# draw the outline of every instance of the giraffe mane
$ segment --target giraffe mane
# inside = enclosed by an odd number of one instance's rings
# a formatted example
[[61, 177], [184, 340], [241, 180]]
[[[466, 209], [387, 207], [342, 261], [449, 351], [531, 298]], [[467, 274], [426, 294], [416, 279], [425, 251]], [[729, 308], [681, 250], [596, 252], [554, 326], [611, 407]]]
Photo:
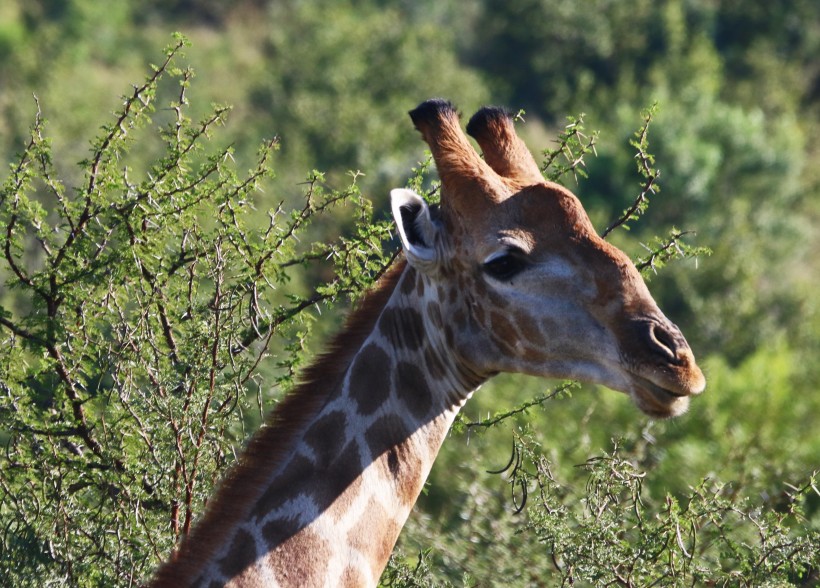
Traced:
[[216, 494], [209, 502], [203, 515], [183, 541], [173, 557], [157, 571], [151, 585], [156, 587], [188, 585], [194, 581], [202, 566], [213, 556], [225, 533], [231, 533], [247, 514], [273, 473], [290, 457], [291, 442], [315, 416], [344, 376], [353, 358], [374, 327], [406, 267], [406, 262], [403, 258], [394, 263], [355, 307], [346, 320], [345, 327], [334, 336], [321, 354], [302, 372], [299, 384], [282, 399], [268, 416], [264, 426], [254, 434], [237, 462], [221, 482]]

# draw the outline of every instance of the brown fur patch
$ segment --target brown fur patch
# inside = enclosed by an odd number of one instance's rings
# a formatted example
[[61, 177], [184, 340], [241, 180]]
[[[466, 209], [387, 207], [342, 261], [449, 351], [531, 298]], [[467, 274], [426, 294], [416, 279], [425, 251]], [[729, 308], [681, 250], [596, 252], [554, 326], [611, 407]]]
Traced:
[[367, 443], [374, 461], [391, 447], [400, 444], [409, 437], [410, 433], [401, 418], [395, 415], [386, 415], [376, 420], [371, 426], [365, 434], [365, 439]]
[[278, 548], [268, 555], [269, 561], [281, 588], [301, 588], [321, 585], [325, 575], [325, 565], [331, 554], [331, 549], [327, 542], [313, 531], [309, 529], [303, 529], [286, 541]]
[[426, 338], [421, 314], [415, 308], [391, 308], [384, 311], [379, 322], [379, 327], [382, 334], [387, 340], [395, 344], [398, 349], [407, 349], [415, 351], [421, 348]]
[[408, 362], [402, 361], [396, 367], [394, 382], [398, 397], [402, 400], [415, 418], [421, 419], [428, 414], [433, 404], [432, 392], [426, 378], [418, 366]]
[[483, 307], [480, 305], [471, 305], [471, 309], [476, 320], [480, 324], [484, 324], [485, 320], [485, 313]]
[[278, 546], [296, 534], [302, 526], [297, 520], [288, 518], [289, 519], [275, 519], [267, 523], [262, 529], [262, 533], [269, 547], [274, 548]]
[[429, 377], [436, 381], [440, 380], [445, 376], [446, 372], [442, 362], [429, 345], [424, 352], [425, 366]]
[[361, 474], [363, 467], [361, 461], [358, 443], [351, 441], [344, 449], [330, 467], [325, 470], [317, 472], [317, 476], [313, 478], [311, 492], [320, 511], [325, 511]]
[[416, 293], [419, 300], [423, 298], [425, 290], [424, 276], [419, 272], [416, 279]]
[[433, 327], [440, 330], [444, 325], [444, 323], [439, 303], [435, 302], [428, 302], [426, 308], [426, 312], [428, 317], [432, 323]]
[[323, 416], [317, 420], [304, 435], [304, 440], [314, 452], [316, 457], [314, 462], [316, 469], [325, 469], [337, 457], [342, 447], [342, 443], [345, 437], [345, 429], [347, 420], [345, 414], [340, 411], [336, 411]]
[[[393, 520], [379, 503], [371, 499], [365, 509], [365, 516], [348, 532], [348, 540], [351, 546], [361, 551], [374, 567], [384, 567], [392, 551], [401, 529], [401, 525], [397, 521]], [[374, 541], [374, 538], [381, 538], [381, 540]]]
[[335, 499], [328, 509], [328, 513], [334, 520], [339, 521], [349, 510], [351, 506], [361, 492], [363, 484], [362, 478], [359, 474]]
[[520, 329], [521, 332], [529, 344], [538, 347], [542, 347], [546, 345], [546, 340], [538, 327], [538, 322], [535, 318], [525, 314], [522, 316], [517, 318], [516, 323]]
[[448, 296], [449, 301], [451, 304], [455, 304], [458, 301], [459, 297], [464, 291], [459, 288], [455, 288], [455, 287], [450, 289]]
[[356, 387], [349, 391], [350, 397], [357, 403], [359, 412], [364, 415], [370, 415], [383, 405], [389, 396], [391, 390], [390, 385], [389, 373], [392, 368], [391, 359], [383, 349], [371, 343], [358, 354], [351, 370], [350, 380], [356, 382]]
[[471, 289], [473, 296], [483, 300], [488, 294], [488, 290], [486, 285], [483, 279], [476, 279], [472, 281], [472, 289]]
[[515, 349], [513, 342], [517, 337], [515, 329], [507, 316], [499, 312], [492, 311], [490, 315], [490, 322], [493, 338], [510, 353], [514, 353]]
[[455, 334], [453, 329], [451, 325], [448, 323], [444, 325], [444, 334], [446, 343], [449, 348], [455, 348]]
[[402, 279], [400, 285], [401, 293], [407, 296], [412, 294], [416, 286], [416, 271], [412, 267], [408, 266], [408, 269]]
[[363, 588], [368, 586], [371, 584], [371, 580], [365, 577], [359, 569], [348, 566], [343, 571], [340, 581], [340, 586], [343, 588]]

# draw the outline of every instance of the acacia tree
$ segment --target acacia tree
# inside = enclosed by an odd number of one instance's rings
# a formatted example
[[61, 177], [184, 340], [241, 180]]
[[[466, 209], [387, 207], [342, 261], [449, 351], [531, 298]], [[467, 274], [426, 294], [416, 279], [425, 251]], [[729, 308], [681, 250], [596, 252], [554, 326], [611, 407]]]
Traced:
[[[228, 110], [219, 106], [201, 121], [186, 117], [191, 71], [174, 66], [185, 40], [179, 39], [145, 82], [135, 87], [92, 145], [90, 158], [82, 162], [83, 184], [68, 189], [56, 175], [45, 123], [39, 110], [27, 146], [4, 183], [0, 201], [3, 295], [0, 313], [0, 433], [4, 447], [0, 478], [0, 575], [14, 585], [131, 585], [147, 574], [188, 528], [219, 475], [233, 459], [233, 450], [246, 436], [245, 426], [270, 403], [275, 382], [286, 386], [303, 353], [303, 341], [314, 306], [357, 295], [389, 262], [381, 243], [387, 235], [386, 224], [372, 223], [370, 207], [353, 182], [342, 190], [326, 190], [321, 174], [311, 173], [296, 207], [256, 211], [253, 198], [269, 176], [277, 140], [266, 141], [252, 170], [238, 174], [229, 147], [211, 147], [210, 133], [223, 122]], [[156, 95], [177, 86], [168, 122], [156, 129], [165, 151], [144, 174], [128, 166], [135, 135], [144, 141], [155, 114]], [[356, 227], [351, 237], [332, 243], [299, 244], [311, 220], [343, 204], [356, 211]], [[288, 281], [309, 265], [328, 261], [340, 269], [332, 279], [300, 295]]]
[[[238, 173], [229, 147], [214, 146], [210, 138], [228, 113], [222, 106], [196, 122], [188, 117], [191, 70], [174, 65], [185, 43], [180, 37], [148, 78], [124, 97], [121, 108], [93, 142], [78, 185], [69, 188], [59, 177], [39, 107], [26, 148], [12, 167], [0, 193], [0, 441], [0, 579], [13, 586], [137, 585], [188, 530], [220, 475], [234, 459], [234, 453], [307, 356], [305, 344], [315, 307], [355, 298], [383, 272], [395, 255], [386, 221], [374, 221], [371, 206], [356, 186], [357, 174], [341, 191], [325, 187], [321, 173], [311, 172], [298, 198], [287, 196], [272, 210], [255, 209], [256, 192], [269, 185], [277, 140], [264, 143], [252, 168]], [[817, 534], [792, 532], [786, 523], [799, 518], [802, 502], [816, 488], [811, 481], [794, 492], [782, 514], [765, 519], [703, 487], [686, 506], [669, 500], [654, 510], [644, 507], [640, 484], [643, 474], [624, 452], [589, 459], [589, 484], [579, 492], [565, 492], [531, 438], [519, 434], [506, 473], [518, 510], [529, 518], [520, 533], [486, 548], [489, 554], [518, 542], [547, 546], [548, 557], [533, 562], [534, 570], [569, 584], [580, 581], [627, 585], [692, 582], [720, 568], [721, 554], [738, 563], [741, 576], [726, 576], [724, 584], [770, 576], [809, 578], [818, 565]], [[583, 159], [595, 146], [575, 119], [545, 159], [544, 171], [551, 179], [583, 174]], [[657, 174], [646, 141], [650, 113], [634, 142], [643, 184], [636, 200], [608, 230], [634, 222], [657, 187]], [[343, 206], [353, 213], [350, 235], [332, 242], [311, 242], [309, 224]], [[673, 258], [692, 254], [675, 230], [651, 246], [639, 266], [651, 272]], [[396, 557], [382, 581], [407, 586], [445, 581], [424, 567]], [[551, 393], [481, 422], [458, 421], [455, 433], [496, 427], [555, 396]], [[161, 153], [147, 169], [129, 164], [138, 144], [158, 140]], [[437, 190], [428, 180], [429, 161], [417, 169], [410, 182], [416, 190]], [[155, 107], [162, 92], [175, 96], [165, 108]], [[697, 537], [707, 537], [706, 548], [695, 549]], [[333, 273], [309, 271], [331, 264]], [[308, 284], [317, 273], [331, 277]]]

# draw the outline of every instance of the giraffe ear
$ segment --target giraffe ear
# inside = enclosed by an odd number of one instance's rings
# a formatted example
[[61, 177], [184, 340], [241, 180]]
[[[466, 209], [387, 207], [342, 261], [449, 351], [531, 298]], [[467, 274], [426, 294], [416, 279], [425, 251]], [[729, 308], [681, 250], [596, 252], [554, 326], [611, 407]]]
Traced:
[[408, 189], [393, 189], [391, 193], [391, 206], [393, 215], [407, 260], [413, 266], [422, 271], [431, 269], [436, 264], [436, 252], [434, 244], [437, 228], [431, 217], [430, 210], [425, 200], [413, 191]]

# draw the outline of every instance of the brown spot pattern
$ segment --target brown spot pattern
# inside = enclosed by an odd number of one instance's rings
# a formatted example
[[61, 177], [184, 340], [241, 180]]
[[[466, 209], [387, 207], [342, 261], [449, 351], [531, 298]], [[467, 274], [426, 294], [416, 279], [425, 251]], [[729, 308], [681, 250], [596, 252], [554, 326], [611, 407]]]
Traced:
[[522, 356], [524, 360], [532, 362], [539, 362], [543, 359], [543, 355], [540, 349], [527, 345], [524, 349]]
[[312, 448], [316, 456], [315, 464], [318, 469], [326, 468], [339, 454], [345, 437], [346, 417], [341, 411], [335, 411], [321, 417], [309, 428], [304, 437], [305, 443]]
[[331, 550], [327, 542], [310, 529], [304, 529], [283, 543], [278, 549], [270, 553], [269, 562], [279, 583], [282, 588], [303, 588], [307, 586], [317, 586], [321, 584], [326, 574], [325, 564], [330, 560]]
[[424, 351], [425, 368], [426, 366], [427, 375], [435, 381], [440, 380], [445, 376], [446, 372], [443, 364], [430, 345]]
[[484, 310], [482, 306], [478, 304], [471, 305], [471, 309], [477, 321], [482, 324], [485, 322], [485, 315]]
[[351, 370], [350, 396], [356, 401], [360, 414], [369, 415], [376, 411], [389, 398], [390, 388], [389, 373], [391, 369], [391, 359], [384, 350], [372, 343], [364, 348], [357, 356]]
[[410, 296], [414, 290], [416, 285], [415, 272], [412, 268], [408, 268], [403, 277], [400, 287], [402, 294]]
[[455, 335], [451, 325], [447, 323], [444, 328], [445, 341], [450, 348], [453, 348], [455, 343]]
[[419, 273], [416, 280], [416, 293], [419, 299], [423, 297], [425, 290], [425, 286], [423, 276]]
[[432, 324], [435, 328], [440, 330], [443, 326], [444, 323], [440, 308], [438, 303], [434, 302], [428, 302], [426, 309], [426, 313]]
[[490, 315], [490, 323], [494, 339], [511, 354], [515, 351], [514, 341], [516, 338], [516, 333], [512, 324], [506, 316], [498, 312], [492, 311]]
[[538, 322], [534, 317], [524, 314], [517, 320], [517, 324], [528, 343], [536, 347], [545, 347], [546, 341], [541, 331], [538, 327]]
[[420, 419], [427, 415], [433, 404], [432, 392], [426, 378], [418, 366], [402, 360], [397, 364], [394, 383], [398, 395], [414, 417]]
[[309, 483], [311, 474], [314, 468], [313, 464], [303, 456], [297, 455], [267, 489], [262, 495], [251, 513], [253, 517], [262, 518], [268, 513], [280, 507], [289, 499], [305, 491]]
[[415, 351], [419, 349], [424, 342], [425, 336], [421, 314], [413, 308], [389, 308], [384, 311], [379, 323], [379, 327], [382, 334], [387, 340], [394, 342], [397, 348]]
[[333, 502], [328, 509], [328, 514], [338, 521], [348, 512], [351, 506], [359, 495], [362, 489], [363, 484], [361, 475], [357, 474], [355, 478], [350, 483]]
[[317, 476], [312, 485], [312, 494], [316, 504], [320, 511], [324, 511], [345, 492], [348, 487], [358, 478], [362, 471], [362, 467], [358, 443], [352, 441], [344, 449], [333, 463], [326, 470], [318, 471]]
[[486, 298], [492, 306], [501, 309], [505, 308], [509, 305], [509, 301], [504, 297], [499, 294], [493, 290], [486, 290]]
[[269, 550], [274, 549], [287, 540], [295, 535], [299, 530], [301, 526], [299, 522], [294, 519], [288, 518], [286, 519], [275, 519], [266, 524], [262, 529], [262, 533], [266, 541], [267, 546]]
[[343, 571], [340, 581], [340, 586], [343, 588], [362, 588], [370, 585], [370, 580], [364, 576], [360, 570], [356, 568], [348, 566]]
[[365, 438], [371, 453], [373, 459], [375, 460], [389, 448], [406, 440], [410, 434], [401, 418], [396, 415], [386, 415], [376, 420], [371, 426], [365, 434]]
[[459, 288], [451, 288], [448, 295], [449, 299], [450, 304], [454, 304], [458, 301], [460, 291]]

